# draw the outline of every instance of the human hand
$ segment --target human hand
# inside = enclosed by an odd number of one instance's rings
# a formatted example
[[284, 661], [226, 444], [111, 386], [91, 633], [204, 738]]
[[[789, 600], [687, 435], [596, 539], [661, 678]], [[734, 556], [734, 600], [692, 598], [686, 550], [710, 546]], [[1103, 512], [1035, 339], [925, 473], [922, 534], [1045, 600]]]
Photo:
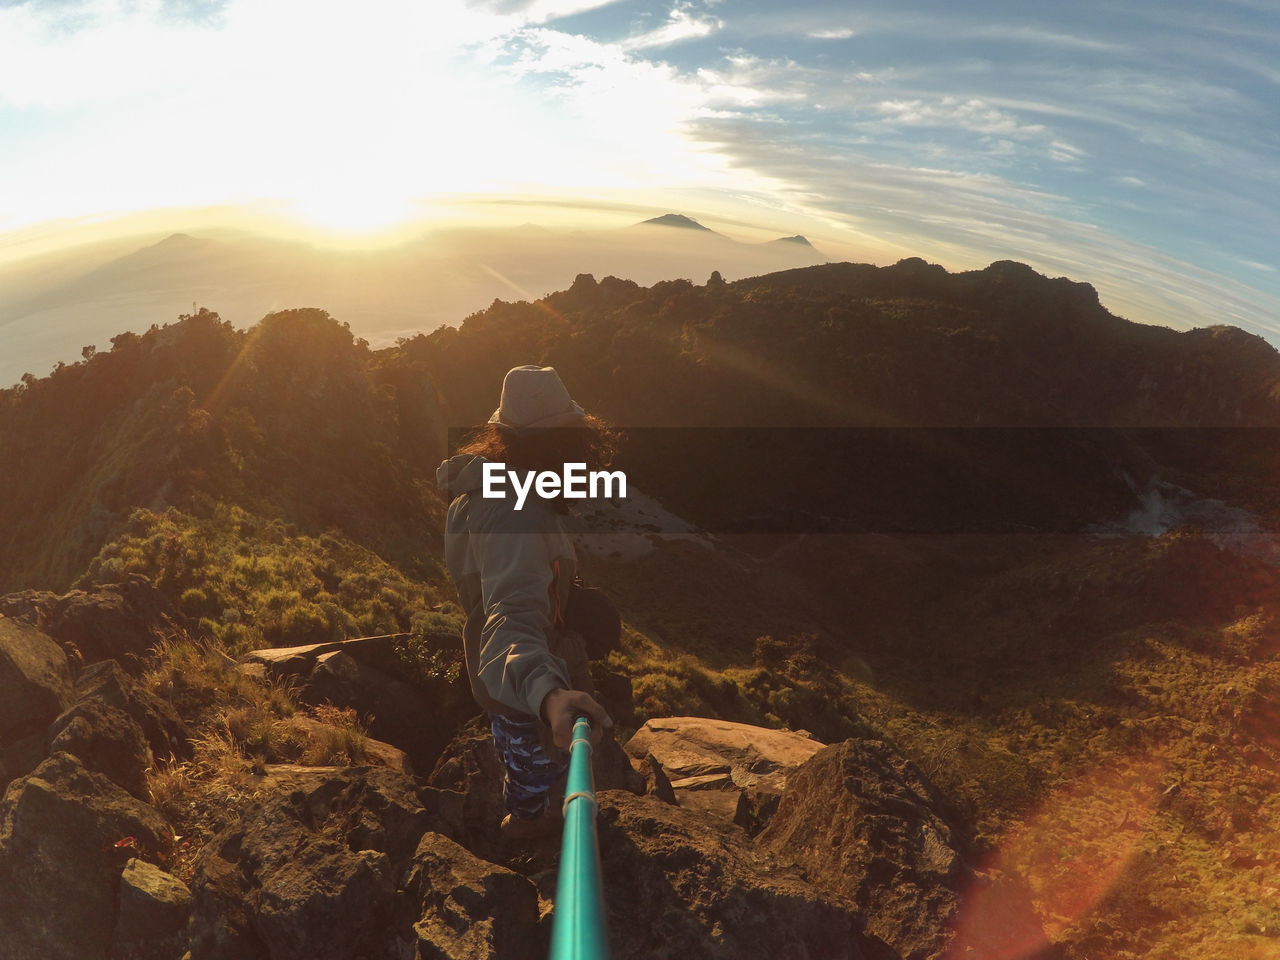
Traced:
[[613, 727], [613, 722], [606, 710], [595, 699], [585, 692], [560, 688], [552, 691], [544, 698], [541, 708], [543, 718], [552, 731], [555, 744], [562, 749], [569, 749], [572, 739], [574, 723], [579, 716], [586, 715], [591, 723], [591, 741], [593, 745], [600, 742], [605, 727]]

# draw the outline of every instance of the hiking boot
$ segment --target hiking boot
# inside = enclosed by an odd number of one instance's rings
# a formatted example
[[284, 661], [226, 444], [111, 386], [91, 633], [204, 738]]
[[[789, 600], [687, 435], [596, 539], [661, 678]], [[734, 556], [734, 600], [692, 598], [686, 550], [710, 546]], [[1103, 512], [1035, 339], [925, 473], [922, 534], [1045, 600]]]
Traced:
[[506, 815], [500, 824], [500, 833], [505, 840], [517, 842], [530, 842], [554, 835], [559, 828], [562, 821], [548, 809], [539, 816], [531, 819], [517, 818], [510, 814]]

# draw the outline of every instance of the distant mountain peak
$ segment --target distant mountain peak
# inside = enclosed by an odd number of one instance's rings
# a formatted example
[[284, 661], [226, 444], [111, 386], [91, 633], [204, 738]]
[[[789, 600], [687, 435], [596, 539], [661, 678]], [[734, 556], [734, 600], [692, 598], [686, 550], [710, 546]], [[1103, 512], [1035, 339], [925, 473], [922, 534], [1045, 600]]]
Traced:
[[811, 242], [803, 235], [795, 235], [793, 236], [778, 238], [770, 242], [774, 244], [792, 244], [813, 249]]
[[710, 228], [704, 226], [693, 219], [680, 214], [671, 213], [644, 221], [639, 226], [653, 226], [674, 227], [711, 232]]
[[198, 242], [197, 239], [186, 233], [178, 232], [170, 235], [152, 245], [155, 247], [174, 246]]

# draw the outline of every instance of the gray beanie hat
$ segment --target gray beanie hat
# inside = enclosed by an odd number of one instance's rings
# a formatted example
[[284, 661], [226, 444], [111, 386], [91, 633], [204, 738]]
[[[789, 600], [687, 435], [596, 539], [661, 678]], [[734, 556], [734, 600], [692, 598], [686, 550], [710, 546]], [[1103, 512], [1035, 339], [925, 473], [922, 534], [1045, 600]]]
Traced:
[[489, 423], [517, 430], [536, 428], [566, 427], [581, 425], [586, 414], [581, 406], [573, 401], [555, 369], [533, 365], [523, 365], [511, 369], [505, 376], [499, 406], [489, 419]]

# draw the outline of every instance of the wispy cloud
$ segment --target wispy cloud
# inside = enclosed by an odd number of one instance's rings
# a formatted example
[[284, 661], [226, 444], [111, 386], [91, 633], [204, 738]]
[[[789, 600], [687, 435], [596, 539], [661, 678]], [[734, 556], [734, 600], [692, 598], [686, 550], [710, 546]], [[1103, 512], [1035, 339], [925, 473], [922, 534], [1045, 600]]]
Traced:
[[466, 5], [472, 9], [496, 14], [508, 19], [509, 25], [522, 24], [542, 24], [553, 20], [615, 5], [624, 0], [474, 0]]
[[629, 38], [621, 44], [622, 48], [629, 51], [651, 49], [665, 47], [684, 41], [706, 37], [723, 27], [724, 22], [716, 18], [698, 17], [689, 5], [676, 6], [671, 10], [667, 21], [660, 27]]
[[1040, 46], [1116, 54], [1127, 52], [1131, 47], [1127, 43], [1024, 25], [1020, 26], [992, 24], [966, 29], [962, 32], [974, 37], [1015, 43], [1028, 46]]
[[955, 127], [979, 133], [1003, 136], [1040, 136], [1046, 132], [1042, 124], [1029, 124], [1021, 122], [1013, 114], [993, 107], [979, 98], [962, 99], [954, 96], [945, 96], [932, 102], [922, 99], [882, 101], [876, 108], [882, 117], [891, 122], [916, 126]]

